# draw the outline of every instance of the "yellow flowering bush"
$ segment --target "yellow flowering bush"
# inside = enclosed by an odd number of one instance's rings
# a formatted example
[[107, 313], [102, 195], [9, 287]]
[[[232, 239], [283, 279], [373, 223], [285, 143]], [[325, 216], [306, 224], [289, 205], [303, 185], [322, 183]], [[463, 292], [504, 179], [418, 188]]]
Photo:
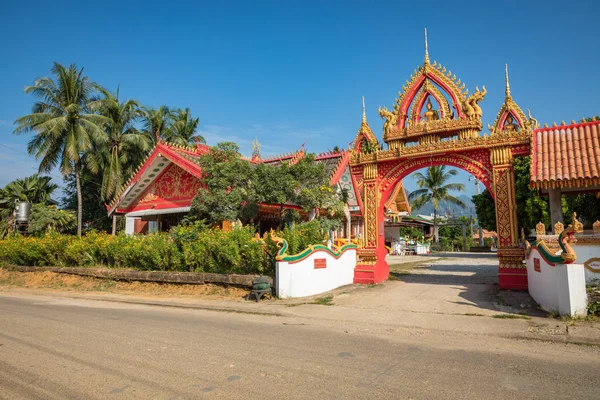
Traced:
[[[0, 263], [29, 266], [62, 266], [128, 268], [142, 270], [177, 271], [274, 275], [277, 245], [270, 240], [256, 240], [254, 227], [236, 227], [229, 232], [218, 229], [209, 229], [200, 223], [174, 227], [170, 233], [129, 236], [122, 234], [114, 236], [105, 233], [89, 232], [81, 237], [52, 233], [39, 237], [26, 237], [15, 234], [0, 241]], [[323, 238], [322, 230], [317, 220], [307, 223], [297, 224], [276, 234], [289, 242], [288, 254], [295, 254], [305, 249], [308, 245], [321, 243]]]

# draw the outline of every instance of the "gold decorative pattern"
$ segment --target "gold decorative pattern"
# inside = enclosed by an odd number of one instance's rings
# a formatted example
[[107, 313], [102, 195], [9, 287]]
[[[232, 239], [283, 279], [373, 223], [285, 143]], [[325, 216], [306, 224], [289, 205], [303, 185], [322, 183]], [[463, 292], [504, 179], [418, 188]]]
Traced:
[[554, 234], [557, 235], [558, 235], [564, 231], [564, 226], [559, 220], [554, 226]]
[[513, 170], [511, 166], [494, 167], [493, 173], [494, 177], [497, 228], [499, 241], [500, 246], [512, 247], [517, 245], [518, 227], [516, 219], [516, 208], [515, 183]]
[[543, 224], [540, 220], [536, 226], [536, 235], [545, 235], [546, 233], [546, 229], [545, 224]]
[[435, 85], [429, 84], [427, 79], [423, 85], [414, 99], [411, 113], [410, 118], [411, 123], [413, 122], [417, 122], [421, 119], [421, 115], [422, 107], [417, 107], [423, 101], [424, 105], [424, 100], [428, 95], [434, 98], [438, 104], [440, 113], [440, 119], [450, 118], [451, 112], [450, 107], [446, 98]]
[[522, 270], [526, 270], [526, 266], [523, 262], [525, 254], [525, 249], [517, 247], [502, 247], [498, 249], [499, 268], [502, 269]]
[[531, 135], [524, 131], [520, 131], [511, 135], [493, 136], [478, 136], [474, 138], [470, 138], [456, 139], [432, 143], [425, 143], [412, 146], [394, 146], [394, 141], [388, 141], [389, 149], [367, 154], [357, 152], [353, 152], [350, 157], [350, 161], [351, 165], [355, 165], [367, 163], [371, 163], [377, 160], [382, 160], [389, 161], [402, 158], [409, 156], [430, 156], [441, 155], [459, 151], [463, 153], [481, 149], [487, 150], [497, 147], [510, 147], [513, 153], [522, 147], [519, 151], [521, 156], [529, 154], [529, 148]]
[[497, 166], [511, 165], [513, 160], [511, 148], [507, 146], [503, 147], [493, 148], [491, 150], [491, 161], [492, 165]]
[[378, 185], [374, 182], [365, 182], [364, 187], [364, 201], [365, 211], [364, 216], [365, 220], [364, 223], [365, 231], [366, 247], [371, 248], [377, 248], [377, 213], [379, 201], [378, 196]]
[[[584, 267], [590, 271], [594, 273], [600, 273], [600, 258], [590, 258], [584, 263]], [[596, 264], [599, 268], [595, 268]]]
[[600, 222], [598, 219], [593, 225], [593, 230], [594, 234], [600, 234]]
[[365, 180], [372, 180], [377, 178], [377, 173], [378, 167], [377, 169], [377, 164], [373, 163], [374, 164], [365, 164], [363, 167], [363, 176]]

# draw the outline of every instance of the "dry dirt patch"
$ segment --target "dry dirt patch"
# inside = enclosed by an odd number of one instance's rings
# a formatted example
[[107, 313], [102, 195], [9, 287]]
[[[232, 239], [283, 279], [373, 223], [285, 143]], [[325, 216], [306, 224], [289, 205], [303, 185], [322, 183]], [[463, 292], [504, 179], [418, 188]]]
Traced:
[[163, 297], [200, 297], [216, 299], [239, 299], [248, 294], [248, 290], [235, 287], [226, 287], [209, 284], [196, 285], [192, 284], [164, 284], [152, 282], [129, 282], [95, 278], [49, 272], [26, 272], [10, 271], [0, 267], [0, 290], [14, 287], [63, 291], [98, 291], [122, 294], [143, 295]]

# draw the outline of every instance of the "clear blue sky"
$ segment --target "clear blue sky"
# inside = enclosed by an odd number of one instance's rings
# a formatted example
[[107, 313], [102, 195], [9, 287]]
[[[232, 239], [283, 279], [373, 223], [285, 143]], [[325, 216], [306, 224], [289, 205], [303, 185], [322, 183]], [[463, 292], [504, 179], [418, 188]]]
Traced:
[[[600, 114], [598, 95], [600, 87], [597, 19], [600, 7], [595, 1], [517, 1], [405, 2], [329, 1], [215, 2], [113, 1], [93, 2], [11, 2], [5, 2], [0, 13], [0, 72], [0, 185], [35, 172], [38, 163], [24, 153], [29, 137], [12, 136], [12, 121], [29, 112], [33, 99], [22, 92], [37, 77], [47, 75], [53, 61], [83, 65], [90, 78], [113, 90], [120, 84], [122, 98], [134, 98], [149, 106], [189, 107], [200, 120], [200, 130], [211, 145], [223, 140], [235, 140], [248, 155], [252, 139], [257, 135], [265, 156], [295, 150], [306, 140], [308, 151], [320, 152], [337, 145], [345, 148], [355, 135], [361, 120], [361, 96], [365, 95], [368, 121], [377, 135], [381, 136], [382, 121], [377, 114], [377, 106], [392, 106], [396, 95], [413, 70], [423, 62], [423, 27], [428, 28], [430, 57], [451, 69], [471, 91], [485, 85], [489, 91], [482, 104], [485, 125], [493, 122], [504, 97], [504, 64], [509, 63], [513, 98], [543, 123], [575, 119]], [[472, 193], [475, 187], [466, 181], [467, 173], [459, 175]], [[405, 179], [409, 191], [415, 186]]]

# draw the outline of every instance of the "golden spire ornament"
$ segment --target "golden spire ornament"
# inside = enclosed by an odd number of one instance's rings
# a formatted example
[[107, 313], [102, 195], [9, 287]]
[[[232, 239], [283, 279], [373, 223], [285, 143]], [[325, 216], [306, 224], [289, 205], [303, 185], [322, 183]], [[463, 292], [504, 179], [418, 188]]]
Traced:
[[425, 41], [425, 58], [424, 60], [425, 64], [429, 64], [430, 62], [428, 52], [428, 47], [427, 32], [426, 27], [424, 31]]

